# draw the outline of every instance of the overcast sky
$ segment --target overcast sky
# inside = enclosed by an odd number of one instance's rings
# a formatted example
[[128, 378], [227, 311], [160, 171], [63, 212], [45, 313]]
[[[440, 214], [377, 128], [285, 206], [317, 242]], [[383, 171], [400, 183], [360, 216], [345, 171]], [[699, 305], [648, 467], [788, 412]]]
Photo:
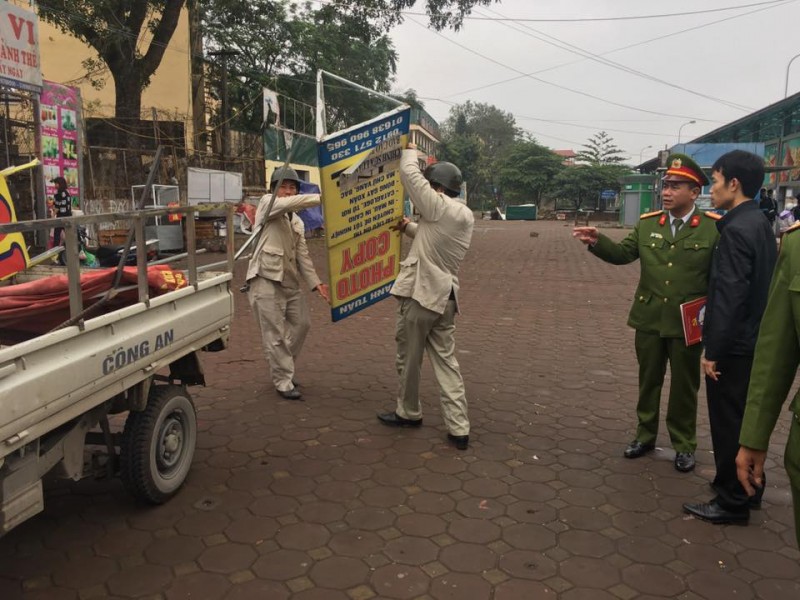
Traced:
[[[518, 125], [534, 135], [539, 142], [554, 149], [579, 149], [588, 137], [601, 130], [608, 131], [634, 164], [655, 156], [655, 150], [677, 144], [680, 126], [682, 143], [784, 98], [787, 63], [800, 52], [800, 0], [674, 0], [670, 2], [643, 0], [504, 0], [488, 7], [475, 8], [472, 17], [513, 18], [515, 22], [468, 19], [459, 32], [446, 31], [438, 33], [428, 28], [426, 16], [405, 15], [405, 23], [391, 32], [399, 57], [396, 90], [415, 89], [434, 119], [445, 120], [453, 104], [470, 100], [491, 104], [514, 115]], [[594, 19], [706, 12], [702, 14], [630, 20], [600, 20], [581, 22], [524, 22], [519, 19]], [[789, 94], [800, 92], [800, 57], [790, 67]], [[421, 13], [425, 3], [420, 0], [414, 10]]]

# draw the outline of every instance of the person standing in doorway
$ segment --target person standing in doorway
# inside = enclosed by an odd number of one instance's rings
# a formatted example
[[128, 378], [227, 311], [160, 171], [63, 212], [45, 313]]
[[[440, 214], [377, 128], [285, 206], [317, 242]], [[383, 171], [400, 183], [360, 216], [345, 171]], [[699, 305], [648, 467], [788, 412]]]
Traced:
[[[56, 185], [57, 189], [53, 196], [53, 204], [54, 216], [57, 218], [63, 218], [72, 216], [72, 200], [67, 188], [67, 183], [64, 177], [59, 176], [50, 181]], [[62, 245], [63, 227], [54, 227], [53, 242], [54, 247]]]
[[777, 217], [777, 205], [772, 194], [772, 190], [768, 190], [765, 188], [761, 188], [759, 195], [759, 207], [761, 211], [766, 217], [771, 225], [773, 225]]

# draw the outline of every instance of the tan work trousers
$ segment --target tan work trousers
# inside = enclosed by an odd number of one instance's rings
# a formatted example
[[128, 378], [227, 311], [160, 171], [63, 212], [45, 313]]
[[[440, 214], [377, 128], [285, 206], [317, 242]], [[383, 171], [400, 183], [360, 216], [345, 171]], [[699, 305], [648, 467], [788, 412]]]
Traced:
[[277, 390], [288, 391], [293, 388], [294, 362], [300, 351], [310, 328], [310, 321], [307, 303], [301, 290], [284, 287], [278, 283], [259, 277], [250, 280], [248, 298], [261, 334], [265, 354], [270, 366], [272, 379]]
[[468, 435], [470, 427], [467, 412], [467, 403], [464, 384], [455, 355], [455, 300], [448, 301], [445, 311], [442, 315], [424, 308], [416, 301], [410, 298], [398, 298], [399, 302], [397, 314], [396, 333], [397, 350], [396, 366], [399, 377], [399, 386], [396, 412], [401, 418], [417, 420], [423, 417], [418, 393], [423, 355], [426, 350], [440, 389], [440, 404], [447, 430], [454, 435]]

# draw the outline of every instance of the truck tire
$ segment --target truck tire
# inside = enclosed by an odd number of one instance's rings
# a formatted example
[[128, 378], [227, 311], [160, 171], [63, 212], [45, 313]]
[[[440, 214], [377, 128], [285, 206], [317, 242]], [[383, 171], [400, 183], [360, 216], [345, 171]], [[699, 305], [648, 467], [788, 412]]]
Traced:
[[145, 409], [140, 412], [130, 412], [125, 422], [120, 449], [120, 466], [121, 478], [126, 488], [135, 498], [150, 504], [162, 504], [177, 492], [183, 483], [191, 466], [197, 438], [196, 411], [190, 396], [184, 387], [174, 385], [152, 386]]

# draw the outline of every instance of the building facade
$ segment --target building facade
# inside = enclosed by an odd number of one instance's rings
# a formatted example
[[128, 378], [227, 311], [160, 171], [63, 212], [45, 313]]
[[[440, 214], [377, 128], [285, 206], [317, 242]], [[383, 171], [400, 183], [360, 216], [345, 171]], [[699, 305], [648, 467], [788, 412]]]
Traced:
[[763, 157], [768, 168], [768, 172], [764, 182], [765, 187], [775, 190], [782, 207], [788, 198], [794, 204], [800, 196], [800, 93], [797, 93], [728, 124], [692, 140], [690, 144], [763, 144]]
[[[155, 117], [162, 121], [182, 124], [187, 149], [196, 149], [197, 111], [201, 119], [204, 103], [202, 86], [198, 89], [197, 80], [200, 75], [196, 73], [198, 61], [192, 59], [202, 48], [198, 43], [196, 27], [198, 16], [189, 4], [182, 9], [178, 25], [166, 48], [161, 62], [142, 95], [142, 120], [151, 120]], [[86, 67], [97, 57], [96, 52], [79, 39], [62, 31], [40, 19], [38, 25], [39, 30], [41, 71], [44, 79], [80, 88], [84, 118], [112, 118], [115, 111], [115, 90], [110, 71], [101, 63], [88, 73]], [[150, 35], [145, 31], [136, 42], [140, 49], [146, 50], [151, 40]], [[27, 6], [28, 2], [16, 0], [17, 5]]]

